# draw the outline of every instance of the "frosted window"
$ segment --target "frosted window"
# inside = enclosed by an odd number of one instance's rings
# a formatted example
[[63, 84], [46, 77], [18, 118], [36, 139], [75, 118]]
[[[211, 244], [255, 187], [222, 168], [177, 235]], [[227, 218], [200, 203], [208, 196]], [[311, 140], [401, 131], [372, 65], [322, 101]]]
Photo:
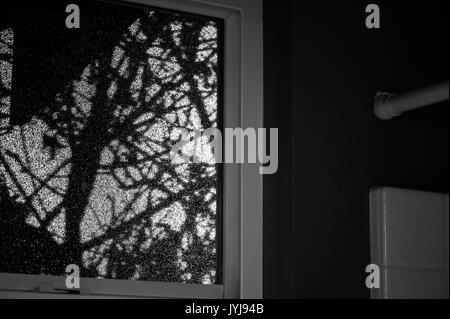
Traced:
[[[220, 212], [220, 169], [208, 148], [189, 143], [182, 151], [186, 155], [193, 155], [194, 150], [202, 162], [190, 165], [180, 158], [170, 159], [170, 150], [181, 138], [181, 128], [192, 132], [220, 126], [221, 86], [221, 22], [213, 19], [155, 9], [139, 8], [137, 18], [117, 35], [117, 41], [80, 70], [69, 82], [57, 83], [58, 92], [38, 110], [27, 107], [32, 113], [24, 124], [16, 125], [8, 120], [14, 109], [14, 90], [21, 90], [19, 78], [16, 86], [13, 59], [14, 38], [18, 36], [11, 27], [0, 30], [0, 94], [0, 272], [11, 273], [63, 275], [67, 264], [78, 264], [83, 277], [212, 284], [220, 282], [220, 258], [218, 217]], [[120, 6], [120, 10], [138, 10]]]

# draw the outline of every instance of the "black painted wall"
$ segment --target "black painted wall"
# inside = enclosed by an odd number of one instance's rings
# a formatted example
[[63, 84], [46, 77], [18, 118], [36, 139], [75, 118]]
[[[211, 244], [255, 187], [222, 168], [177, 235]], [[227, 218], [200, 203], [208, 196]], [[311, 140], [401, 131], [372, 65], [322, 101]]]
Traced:
[[420, 4], [407, 1], [375, 1], [381, 8], [382, 30], [369, 30], [365, 28], [365, 6], [372, 2], [356, 1], [277, 1], [265, 0], [265, 97], [266, 127], [280, 127], [280, 171], [276, 176], [265, 177], [264, 292], [266, 298], [290, 297], [301, 298], [369, 298], [369, 292], [365, 286], [365, 267], [370, 263], [369, 190], [374, 185], [392, 186], [448, 193], [448, 123], [448, 103], [418, 110], [388, 122], [379, 121], [372, 113], [372, 101], [376, 91], [404, 92], [448, 79], [448, 6], [445, 1], [435, 0]]
[[264, 0], [264, 102], [265, 128], [279, 128], [279, 168], [277, 174], [264, 176], [264, 262], [263, 290], [265, 298], [289, 298], [293, 296], [293, 254], [294, 242], [293, 233], [292, 186], [292, 146], [293, 136], [290, 122], [292, 115], [292, 27], [290, 18], [292, 1], [270, 1]]

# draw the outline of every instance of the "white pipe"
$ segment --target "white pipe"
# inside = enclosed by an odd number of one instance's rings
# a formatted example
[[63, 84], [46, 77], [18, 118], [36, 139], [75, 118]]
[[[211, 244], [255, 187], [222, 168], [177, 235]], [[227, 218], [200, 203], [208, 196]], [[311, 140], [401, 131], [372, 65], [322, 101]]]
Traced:
[[382, 120], [389, 120], [398, 116], [405, 112], [437, 103], [445, 101], [449, 99], [449, 81], [420, 89], [416, 91], [406, 93], [398, 95], [388, 93], [380, 92], [376, 95], [374, 105], [374, 111], [377, 117]]

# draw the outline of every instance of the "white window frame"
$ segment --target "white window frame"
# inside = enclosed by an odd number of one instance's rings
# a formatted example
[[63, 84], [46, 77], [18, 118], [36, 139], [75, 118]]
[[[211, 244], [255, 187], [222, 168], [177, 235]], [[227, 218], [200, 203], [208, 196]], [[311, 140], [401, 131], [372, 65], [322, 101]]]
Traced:
[[[257, 164], [224, 164], [223, 237], [223, 285], [203, 285], [100, 279], [81, 278], [81, 295], [61, 293], [65, 288], [65, 277], [15, 274], [0, 274], [0, 298], [137, 298], [166, 298], [259, 299], [263, 297], [262, 284], [263, 272], [263, 180]], [[223, 19], [225, 23], [224, 64], [224, 126], [228, 128], [263, 128], [263, 47], [262, 0], [122, 0], [127, 2], [193, 13]]]

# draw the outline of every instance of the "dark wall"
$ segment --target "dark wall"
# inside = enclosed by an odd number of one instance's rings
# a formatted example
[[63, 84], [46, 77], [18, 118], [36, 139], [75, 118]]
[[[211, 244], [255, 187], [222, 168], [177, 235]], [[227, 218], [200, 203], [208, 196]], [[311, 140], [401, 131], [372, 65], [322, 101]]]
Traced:
[[292, 108], [292, 96], [291, 92], [292, 84], [292, 46], [291, 1], [270, 1], [264, 0], [264, 78], [265, 128], [279, 128], [280, 145], [279, 150], [279, 169], [277, 174], [264, 176], [264, 268], [263, 289], [265, 298], [288, 298], [293, 296], [293, 250], [294, 244], [292, 218], [293, 214], [292, 205], [292, 189], [291, 185], [292, 167], [292, 142], [293, 138], [290, 123]]
[[[369, 190], [374, 185], [392, 186], [448, 193], [448, 103], [415, 111], [391, 121], [384, 122], [377, 119], [372, 112], [373, 97], [377, 91], [404, 92], [448, 79], [448, 6], [445, 1], [429, 1], [424, 4], [414, 4], [408, 1], [374, 1], [381, 7], [382, 23], [381, 30], [369, 30], [365, 28], [365, 6], [372, 2], [356, 1], [265, 1], [265, 100], [266, 126], [280, 127], [280, 161], [291, 168], [281, 165], [278, 175], [265, 178], [265, 263], [265, 297], [329, 298], [369, 298], [369, 292], [365, 286], [365, 267], [370, 263]], [[292, 49], [289, 55], [289, 44], [283, 44], [291, 36]], [[287, 23], [288, 18], [292, 23], [290, 32]], [[291, 161], [286, 157], [292, 154]]]

